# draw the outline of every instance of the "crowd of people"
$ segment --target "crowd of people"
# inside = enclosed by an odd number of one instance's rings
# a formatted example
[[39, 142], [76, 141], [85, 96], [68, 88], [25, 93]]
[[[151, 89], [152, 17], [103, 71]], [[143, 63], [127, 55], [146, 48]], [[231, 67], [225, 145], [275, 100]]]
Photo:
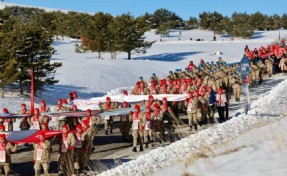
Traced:
[[[145, 100], [138, 104], [131, 104], [127, 102], [117, 102], [108, 97], [104, 103], [99, 103], [100, 111], [108, 111], [123, 108], [134, 108], [127, 114], [119, 116], [119, 130], [123, 137], [123, 141], [130, 142], [130, 133], [131, 131], [133, 146], [132, 151], [137, 152], [139, 147], [139, 151], [167, 142], [171, 143], [175, 141], [175, 129], [179, 126], [185, 123], [179, 118], [179, 114], [187, 114], [189, 130], [199, 130], [204, 124], [221, 123], [229, 119], [228, 110], [230, 100], [233, 95], [236, 102], [240, 100], [242, 92], [241, 68], [239, 63], [227, 63], [220, 58], [215, 62], [205, 62], [202, 58], [197, 66], [191, 61], [185, 70], [178, 69], [174, 72], [170, 71], [166, 78], [160, 79], [153, 73], [147, 83], [142, 76], [130, 92], [123, 90], [123, 95], [148, 95], [148, 100]], [[113, 133], [113, 123], [115, 116], [110, 116], [102, 117], [92, 114], [92, 110], [88, 109], [84, 117], [73, 117], [60, 118], [56, 116], [56, 128], [52, 130], [60, 130], [61, 134], [51, 139], [47, 139], [46, 134], [50, 127], [51, 117], [44, 114], [52, 111], [46, 104], [45, 100], [42, 100], [39, 108], [35, 108], [32, 114], [27, 108], [26, 104], [22, 104], [18, 114], [27, 114], [30, 116], [21, 118], [19, 126], [20, 130], [27, 130], [32, 129], [41, 130], [38, 142], [33, 143], [34, 151], [34, 156], [33, 156], [35, 175], [39, 175], [43, 171], [45, 175], [49, 175], [50, 160], [52, 149], [51, 145], [58, 144], [58, 163], [59, 175], [77, 175], [88, 170], [88, 162], [94, 150], [94, 139], [96, 136], [98, 125], [103, 121], [104, 125], [105, 135]], [[256, 86], [263, 81], [263, 76], [266, 72], [270, 77], [274, 74], [282, 72], [286, 74], [287, 67], [286, 60], [286, 49], [284, 44], [282, 52], [264, 55], [262, 51], [258, 52], [249, 50], [247, 45], [245, 49], [246, 54], [250, 59], [250, 86]], [[17, 152], [18, 144], [13, 144], [7, 141], [5, 134], [0, 133], [0, 169], [4, 168], [5, 175], [9, 175], [11, 160], [11, 153]], [[70, 111], [79, 111], [76, 105], [69, 106], [78, 96], [76, 92], [70, 92], [68, 99], [58, 99], [53, 112]], [[159, 100], [153, 97], [158, 94], [186, 94], [187, 98], [183, 101], [176, 101], [172, 102], [168, 101], [166, 97]], [[13, 131], [13, 123], [17, 120], [14, 118], [6, 118], [2, 117], [0, 120], [0, 132]], [[9, 114], [8, 108], [3, 108], [3, 114]], [[265, 49], [265, 53], [271, 52], [271, 49]], [[214, 115], [217, 111], [219, 118]], [[280, 58], [278, 53], [281, 53]]]

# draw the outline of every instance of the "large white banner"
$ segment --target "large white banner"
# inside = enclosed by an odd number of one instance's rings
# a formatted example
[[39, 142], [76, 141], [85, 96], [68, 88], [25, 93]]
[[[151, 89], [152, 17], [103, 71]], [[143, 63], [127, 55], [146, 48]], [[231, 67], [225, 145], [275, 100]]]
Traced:
[[[78, 109], [83, 110], [91, 109], [92, 110], [99, 110], [99, 103], [105, 103], [106, 101], [106, 96], [102, 97], [97, 97], [89, 99], [77, 99], [73, 101], [73, 105], [74, 103], [76, 105]], [[142, 102], [144, 100], [148, 100], [149, 95], [116, 95], [112, 96], [108, 96], [111, 98], [111, 101], [115, 101], [121, 103], [125, 101], [133, 104]], [[188, 94], [161, 94], [157, 95], [151, 95], [155, 98], [154, 99], [162, 100], [163, 98], [167, 98], [167, 101], [181, 101], [185, 100], [188, 96]]]

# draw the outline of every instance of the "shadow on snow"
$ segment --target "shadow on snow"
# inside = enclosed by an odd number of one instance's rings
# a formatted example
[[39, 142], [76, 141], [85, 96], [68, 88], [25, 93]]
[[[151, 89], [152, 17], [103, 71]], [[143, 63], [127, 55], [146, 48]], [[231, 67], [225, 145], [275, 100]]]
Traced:
[[203, 52], [199, 52], [197, 51], [195, 52], [188, 52], [172, 53], [166, 53], [154, 55], [142, 57], [133, 58], [133, 60], [147, 60], [158, 61], [173, 62], [180, 61], [186, 59], [187, 56], [190, 56], [195, 55]]

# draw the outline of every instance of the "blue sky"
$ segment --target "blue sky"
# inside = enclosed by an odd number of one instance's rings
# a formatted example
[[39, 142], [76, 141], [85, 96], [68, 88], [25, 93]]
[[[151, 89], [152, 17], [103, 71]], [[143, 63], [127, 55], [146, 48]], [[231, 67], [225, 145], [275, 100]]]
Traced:
[[169, 10], [174, 12], [181, 17], [186, 20], [191, 16], [198, 17], [198, 14], [204, 11], [208, 11], [211, 12], [216, 11], [224, 15], [230, 16], [234, 12], [242, 12], [253, 13], [259, 11], [262, 13], [270, 15], [276, 14], [281, 15], [287, 12], [287, 0], [219, 0], [3, 0], [7, 2], [28, 5], [61, 9], [68, 10], [87, 12], [95, 13], [101, 11], [105, 13], [109, 13], [113, 15], [118, 15], [129, 12], [134, 16], [138, 16], [142, 15], [146, 12], [152, 13], [157, 9], [161, 8], [165, 8]]

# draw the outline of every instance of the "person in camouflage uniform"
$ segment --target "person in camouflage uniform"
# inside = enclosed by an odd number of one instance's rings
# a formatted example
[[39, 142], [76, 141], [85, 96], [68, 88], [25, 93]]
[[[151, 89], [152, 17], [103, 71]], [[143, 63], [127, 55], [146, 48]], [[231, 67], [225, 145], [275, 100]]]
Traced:
[[[122, 134], [124, 142], [125, 141], [129, 141], [129, 133], [131, 126], [131, 122], [129, 116], [130, 115], [120, 115], [120, 122], [119, 127], [121, 135]], [[130, 106], [125, 100], [122, 104], [122, 108], [129, 108]]]

